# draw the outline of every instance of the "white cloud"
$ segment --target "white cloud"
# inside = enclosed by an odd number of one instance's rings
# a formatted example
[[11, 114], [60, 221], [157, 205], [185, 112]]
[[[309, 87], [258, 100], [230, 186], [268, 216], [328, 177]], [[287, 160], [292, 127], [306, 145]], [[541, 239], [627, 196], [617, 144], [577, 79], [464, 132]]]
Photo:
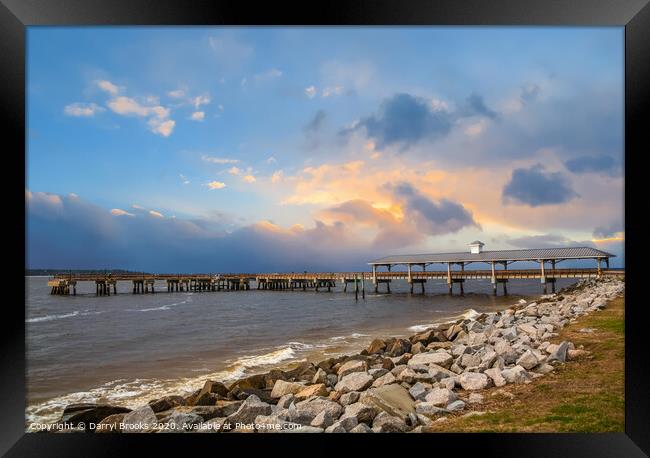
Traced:
[[192, 98], [192, 100], [191, 101], [197, 111], [199, 109], [201, 105], [206, 105], [210, 103], [211, 99], [209, 95], [210, 94], [205, 94]]
[[249, 175], [245, 175], [243, 178], [244, 181], [248, 183], [252, 183], [256, 182], [256, 177], [250, 174]]
[[168, 91], [167, 94], [169, 97], [176, 98], [184, 98], [186, 93], [184, 89], [175, 89], [177, 90]]
[[138, 210], [144, 210], [144, 207], [141, 206], [137, 204], [132, 204], [132, 206], [131, 207]]
[[148, 124], [152, 132], [167, 137], [171, 135], [175, 126], [175, 120], [168, 119], [171, 113], [170, 109], [159, 105], [148, 106], [144, 105], [132, 98], [124, 96], [118, 96], [108, 101], [107, 105], [115, 113], [126, 116], [133, 115], [140, 117], [150, 117]]
[[241, 171], [242, 170], [235, 166], [232, 166], [228, 171], [228, 173], [234, 176], [237, 175], [239, 175]]
[[153, 118], [148, 121], [149, 126], [150, 126], [152, 131], [165, 137], [170, 136], [175, 126], [175, 120], [162, 120], [155, 118]]
[[91, 117], [100, 112], [105, 111], [104, 108], [94, 103], [73, 103], [64, 107], [64, 114], [69, 116], [82, 117]]
[[206, 184], [209, 188], [211, 190], [221, 189], [225, 187], [226, 187], [225, 183], [217, 181], [213, 181]]
[[198, 121], [203, 121], [205, 117], [205, 112], [201, 111], [195, 111], [197, 112], [193, 112], [190, 118], [191, 120]]
[[201, 158], [203, 161], [211, 163], [219, 164], [238, 163], [239, 161], [238, 159], [222, 158], [205, 155], [204, 154]]
[[150, 209], [149, 214], [152, 216], [160, 218], [162, 218], [165, 216], [161, 213]]
[[118, 208], [114, 208], [109, 212], [113, 215], [118, 216], [125, 216], [134, 217], [135, 215], [124, 210]]
[[118, 94], [120, 92], [120, 88], [109, 81], [105, 80], [100, 80], [96, 81], [97, 86], [104, 91], [114, 96]]
[[144, 106], [140, 104], [132, 98], [124, 96], [120, 96], [110, 100], [107, 104], [110, 109], [116, 113], [122, 115], [134, 115], [143, 117], [148, 116], [151, 112], [149, 107]]
[[313, 86], [310, 86], [305, 89], [305, 91], [306, 95], [310, 98], [311, 98], [315, 97], [317, 93], [317, 89]]
[[324, 97], [337, 96], [342, 94], [344, 88], [341, 86], [334, 86], [332, 87], [327, 87], [322, 90], [322, 97]]
[[283, 180], [284, 176], [284, 172], [281, 170], [277, 170], [279, 171], [274, 172], [271, 178], [271, 182], [273, 183], [277, 183]]

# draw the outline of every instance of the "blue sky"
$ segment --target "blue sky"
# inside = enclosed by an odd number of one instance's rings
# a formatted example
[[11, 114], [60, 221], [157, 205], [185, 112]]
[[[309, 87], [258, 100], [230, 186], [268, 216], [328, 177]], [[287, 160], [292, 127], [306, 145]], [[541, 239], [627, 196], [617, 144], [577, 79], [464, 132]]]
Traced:
[[[361, 268], [368, 259], [392, 253], [466, 250], [466, 243], [479, 237], [488, 249], [586, 244], [623, 254], [623, 28], [384, 28], [274, 28], [30, 27], [28, 31], [28, 150], [27, 154], [28, 260], [31, 267], [117, 267], [167, 271], [178, 265], [190, 270], [250, 269], [291, 270]], [[133, 248], [148, 245], [149, 254]]]

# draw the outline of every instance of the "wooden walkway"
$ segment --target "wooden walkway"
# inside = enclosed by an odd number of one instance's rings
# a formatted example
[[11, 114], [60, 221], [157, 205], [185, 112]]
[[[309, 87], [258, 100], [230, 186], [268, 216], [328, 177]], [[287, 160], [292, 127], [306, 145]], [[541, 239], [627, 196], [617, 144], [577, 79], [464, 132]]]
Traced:
[[218, 291], [249, 291], [254, 281], [256, 290], [331, 291], [339, 281], [347, 292], [348, 285], [352, 283], [356, 296], [360, 293], [365, 296], [365, 282], [371, 282], [376, 293], [381, 285], [385, 285], [386, 292], [390, 293], [390, 283], [394, 280], [406, 280], [410, 286], [410, 291], [414, 292], [414, 285], [420, 285], [421, 292], [425, 293], [425, 283], [430, 280], [443, 280], [448, 284], [449, 294], [453, 294], [453, 284], [459, 284], [461, 295], [464, 291], [463, 283], [467, 280], [480, 279], [490, 279], [496, 295], [498, 284], [502, 284], [504, 294], [508, 294], [506, 284], [510, 279], [539, 279], [545, 290], [547, 284], [551, 284], [554, 292], [556, 278], [596, 278], [602, 276], [624, 276], [624, 270], [606, 269], [550, 269], [543, 271], [536, 269], [438, 271], [346, 272], [248, 274], [244, 273], [220, 274], [151, 274], [147, 273], [111, 274], [73, 274], [63, 273], [52, 276], [48, 283], [52, 295], [75, 295], [78, 282], [95, 282], [97, 296], [117, 294], [117, 282], [132, 282], [132, 294], [154, 293], [155, 282], [166, 282], [167, 292], [193, 291], [197, 292]]

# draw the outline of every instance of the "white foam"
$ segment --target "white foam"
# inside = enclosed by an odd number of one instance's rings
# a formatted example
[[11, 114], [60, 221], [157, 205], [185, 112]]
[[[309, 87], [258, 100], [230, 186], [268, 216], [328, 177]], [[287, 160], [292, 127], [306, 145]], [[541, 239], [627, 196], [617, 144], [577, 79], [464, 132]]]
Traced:
[[426, 330], [434, 326], [434, 324], [430, 323], [429, 324], [415, 325], [406, 328], [410, 331], [418, 333]]
[[25, 320], [27, 323], [31, 323], [49, 321], [67, 318], [76, 316], [80, 314], [80, 312], [79, 311], [75, 311], [67, 314], [55, 315], [46, 315], [46, 316], [30, 318]]

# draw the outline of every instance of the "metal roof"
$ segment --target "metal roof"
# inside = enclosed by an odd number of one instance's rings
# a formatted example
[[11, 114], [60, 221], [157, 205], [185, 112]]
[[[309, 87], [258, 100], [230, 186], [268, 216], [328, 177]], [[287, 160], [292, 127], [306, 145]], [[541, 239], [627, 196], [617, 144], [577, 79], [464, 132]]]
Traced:
[[564, 248], [552, 248], [484, 251], [480, 253], [473, 254], [468, 252], [442, 253], [403, 255], [396, 255], [384, 257], [370, 262], [367, 264], [412, 264], [458, 262], [480, 262], [503, 261], [533, 261], [544, 260], [600, 258], [615, 257], [613, 254], [589, 247], [568, 247]]

